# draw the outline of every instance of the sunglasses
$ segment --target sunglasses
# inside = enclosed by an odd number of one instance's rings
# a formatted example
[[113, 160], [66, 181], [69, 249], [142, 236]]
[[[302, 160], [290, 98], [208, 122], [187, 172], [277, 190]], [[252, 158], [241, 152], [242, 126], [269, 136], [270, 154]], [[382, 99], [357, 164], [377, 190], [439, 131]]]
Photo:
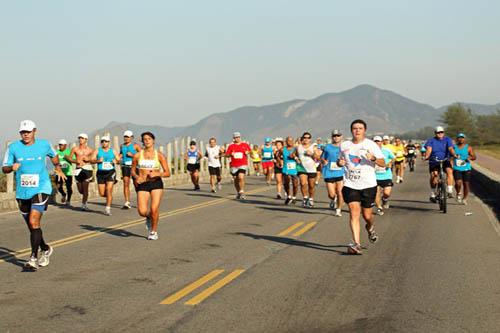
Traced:
[[33, 132], [31, 131], [22, 131], [18, 132], [22, 135], [25, 134], [29, 134]]
[[440, 131], [435, 133], [439, 134], [443, 134], [445, 132], [443, 131]]
[[339, 137], [342, 135], [338, 134], [334, 134], [336, 135], [332, 135], [332, 137]]
[[309, 136], [304, 136], [303, 139], [311, 139], [311, 137]]
[[109, 143], [111, 141], [101, 140], [101, 143], [108, 142]]
[[379, 140], [375, 140], [373, 141], [377, 143], [378, 142], [382, 142]]

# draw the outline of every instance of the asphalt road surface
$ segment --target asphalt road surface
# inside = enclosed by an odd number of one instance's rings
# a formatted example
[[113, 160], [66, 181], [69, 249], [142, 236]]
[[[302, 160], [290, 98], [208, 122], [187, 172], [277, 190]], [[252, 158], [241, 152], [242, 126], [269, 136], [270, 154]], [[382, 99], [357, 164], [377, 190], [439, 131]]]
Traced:
[[226, 183], [220, 193], [209, 194], [205, 185], [202, 192], [192, 192], [190, 187], [167, 189], [162, 208], [158, 241], [147, 241], [145, 225], [134, 210], [121, 210], [119, 198], [110, 217], [103, 215], [102, 200], [93, 200], [89, 212], [51, 206], [43, 219], [44, 237], [56, 247], [50, 265], [35, 272], [24, 272], [22, 266], [29, 253], [29, 237], [25, 224], [17, 213], [0, 214], [0, 332], [335, 332], [373, 332], [392, 331], [417, 332], [500, 332], [500, 230], [491, 213], [478, 199], [470, 198], [468, 207], [451, 201], [448, 214], [440, 213], [436, 205], [428, 202], [427, 169], [420, 161], [414, 174], [408, 173], [403, 184], [396, 184], [390, 210], [384, 216], [375, 218], [380, 241], [370, 245], [364, 232], [362, 238], [365, 248], [363, 256], [350, 256], [345, 254], [350, 238], [347, 212], [340, 218], [332, 217], [323, 183], [319, 185], [315, 209], [304, 209], [299, 206], [284, 206], [282, 201], [274, 199], [275, 187], [266, 187], [262, 178], [250, 177], [247, 201], [234, 201], [233, 187]]

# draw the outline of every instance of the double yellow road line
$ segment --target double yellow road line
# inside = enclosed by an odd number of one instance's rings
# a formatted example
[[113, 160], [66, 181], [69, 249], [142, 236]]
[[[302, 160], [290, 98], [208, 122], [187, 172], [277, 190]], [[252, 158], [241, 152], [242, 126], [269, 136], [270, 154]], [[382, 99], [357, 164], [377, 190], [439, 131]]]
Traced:
[[[216, 269], [171, 295], [164, 299], [160, 304], [167, 305], [174, 304], [179, 300], [187, 296], [196, 290], [222, 274], [225, 271], [222, 269]], [[199, 304], [207, 298], [223, 287], [228, 284], [235, 279], [245, 271], [244, 269], [236, 269], [209, 287], [199, 293], [184, 303], [186, 305], [195, 305]]]
[[311, 222], [304, 225], [304, 222], [297, 222], [288, 228], [279, 233], [278, 236], [287, 236], [298, 237], [302, 235], [313, 228], [317, 223], [318, 222]]
[[[55, 248], [60, 246], [67, 245], [78, 242], [105, 234], [111, 231], [135, 226], [145, 222], [145, 218], [140, 218], [134, 220], [109, 226], [100, 230], [86, 232], [51, 242], [49, 244]], [[181, 208], [160, 214], [160, 218], [164, 218], [174, 216], [200, 209], [230, 201], [233, 197], [233, 195], [228, 195], [227, 197], [212, 200], [205, 202], [182, 208]], [[20, 258], [28, 256], [31, 252], [31, 248], [25, 248], [23, 249], [6, 253], [0, 255], [0, 263], [5, 262], [13, 258]], [[252, 194], [267, 191], [271, 188], [266, 186], [248, 192], [245, 194]]]

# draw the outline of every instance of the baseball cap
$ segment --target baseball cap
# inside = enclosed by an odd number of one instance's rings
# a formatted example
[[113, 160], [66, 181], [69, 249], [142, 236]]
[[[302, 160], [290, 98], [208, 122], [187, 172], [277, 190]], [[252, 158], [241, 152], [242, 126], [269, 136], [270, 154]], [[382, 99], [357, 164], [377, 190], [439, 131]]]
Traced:
[[81, 138], [88, 139], [88, 135], [84, 133], [80, 133], [78, 136], [78, 138]]
[[460, 132], [457, 136], [457, 138], [466, 138], [466, 135], [465, 134], [461, 132], [461, 134]]
[[441, 126], [437, 126], [435, 129], [436, 134], [438, 132], [444, 132], [444, 128]]
[[67, 141], [65, 139], [61, 139], [58, 143], [60, 145], [67, 145]]
[[382, 137], [378, 136], [374, 136], [376, 137], [373, 137], [373, 141], [382, 141]]
[[384, 135], [383, 138], [383, 140], [390, 140], [390, 137], [388, 135]]
[[101, 138], [101, 143], [103, 141], [110, 142], [110, 137], [106, 135], [102, 137]]
[[234, 132], [233, 134], [233, 138], [240, 137], [241, 137], [241, 136], [240, 132]]
[[284, 139], [281, 137], [276, 137], [275, 140], [275, 142], [284, 142]]
[[269, 137], [266, 137], [265, 139], [265, 143], [269, 143], [273, 140]]
[[334, 129], [331, 133], [332, 136], [342, 135], [341, 131], [337, 129]]
[[123, 136], [127, 137], [131, 137], [133, 136], [133, 132], [129, 130], [126, 130], [123, 134]]
[[36, 128], [36, 124], [33, 121], [29, 120], [24, 120], [20, 123], [19, 132], [23, 131], [27, 131], [29, 132], [34, 131], [32, 130]]

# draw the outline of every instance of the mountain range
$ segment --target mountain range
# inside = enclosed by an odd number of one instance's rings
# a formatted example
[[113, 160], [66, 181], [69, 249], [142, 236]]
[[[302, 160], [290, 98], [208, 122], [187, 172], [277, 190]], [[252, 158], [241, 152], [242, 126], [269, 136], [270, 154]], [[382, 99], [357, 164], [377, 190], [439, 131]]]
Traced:
[[[439, 124], [440, 115], [446, 110], [447, 106], [436, 108], [428, 104], [420, 103], [391, 91], [364, 84], [339, 93], [328, 93], [309, 100], [298, 99], [271, 105], [261, 106], [244, 106], [231, 111], [212, 114], [189, 126], [179, 127], [164, 127], [156, 125], [144, 125], [128, 123], [112, 122], [103, 128], [96, 130], [93, 134], [108, 132], [112, 135], [121, 136], [124, 130], [129, 129], [138, 134], [147, 130], [151, 131], [156, 134], [158, 142], [167, 142], [176, 137], [189, 136], [203, 140], [213, 136], [218, 138], [220, 142], [229, 142], [232, 134], [235, 130], [241, 132], [244, 139], [254, 142], [260, 142], [265, 137], [270, 136], [274, 137], [291, 135], [295, 137], [300, 135], [305, 131], [310, 131], [314, 137], [320, 137], [327, 138], [332, 129], [338, 129], [348, 134], [350, 122], [357, 118], [364, 119], [368, 124], [368, 133], [401, 133]], [[490, 114], [500, 108], [500, 103], [493, 105], [462, 103], [478, 114]]]

